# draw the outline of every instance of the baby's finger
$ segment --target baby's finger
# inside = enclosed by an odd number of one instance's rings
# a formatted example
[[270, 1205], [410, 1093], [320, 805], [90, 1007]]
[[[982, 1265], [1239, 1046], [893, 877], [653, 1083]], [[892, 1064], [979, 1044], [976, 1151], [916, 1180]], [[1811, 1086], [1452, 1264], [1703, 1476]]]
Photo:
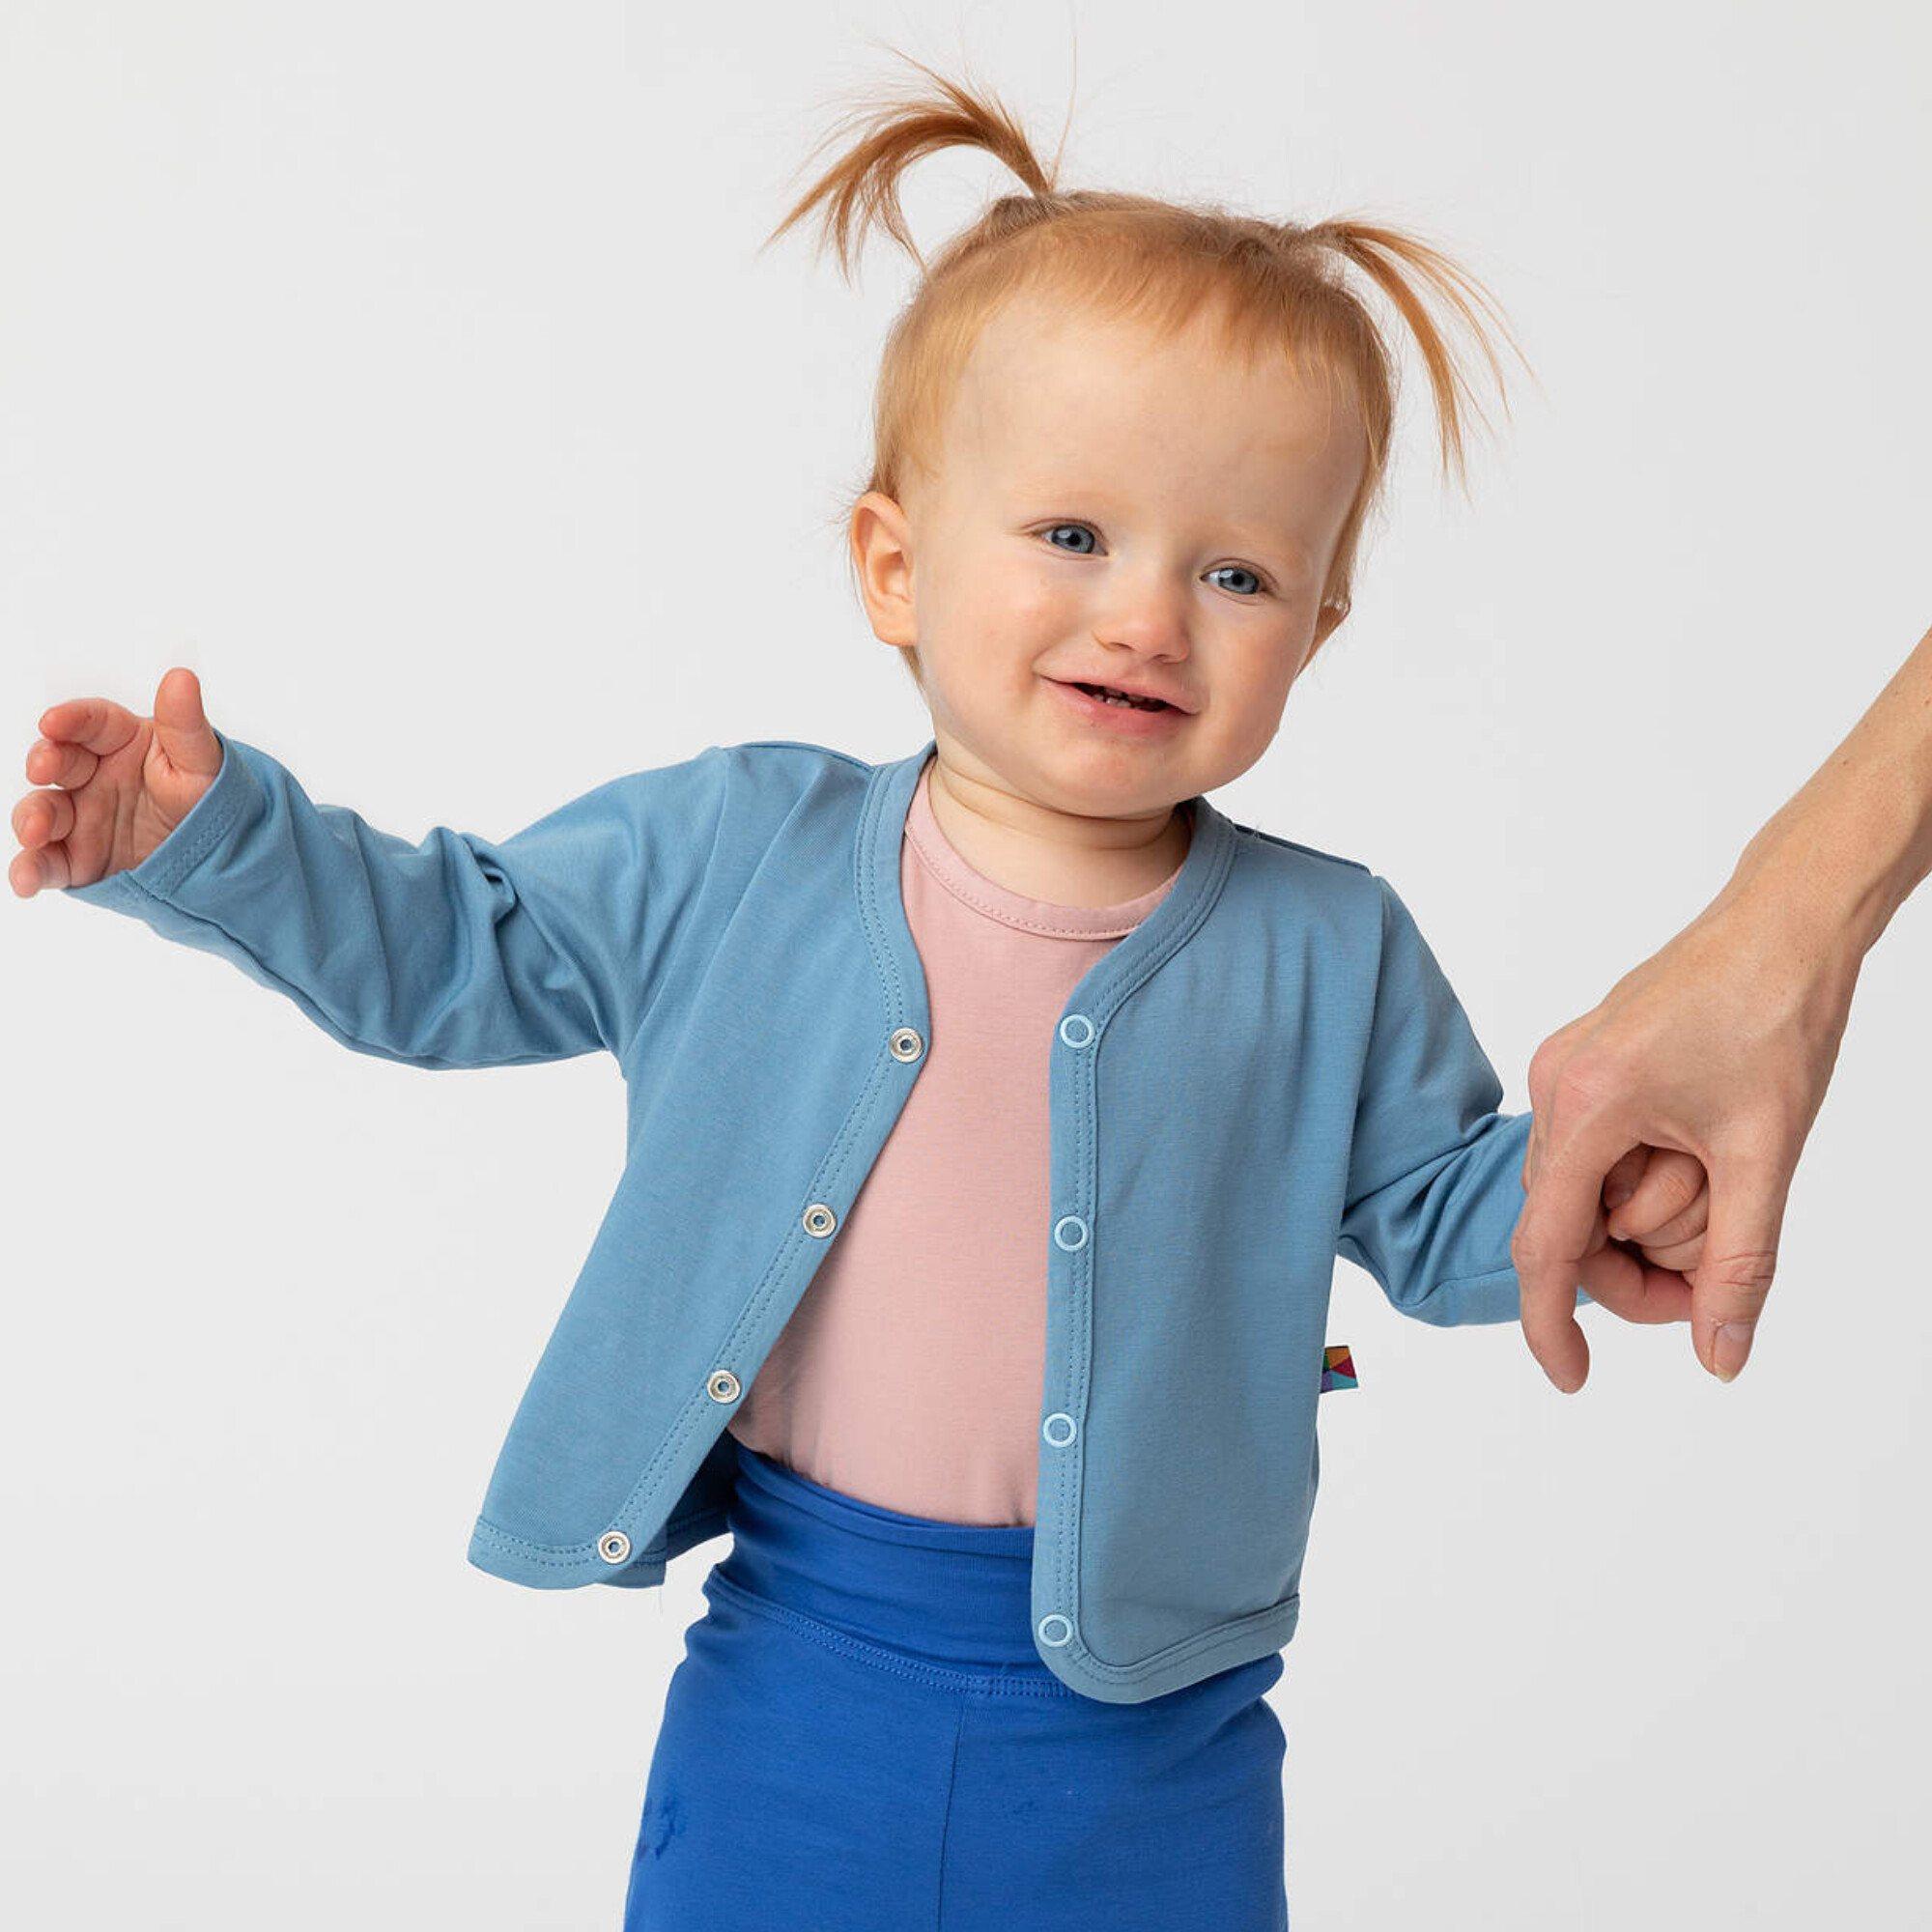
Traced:
[[1644, 1173], [1632, 1196], [1609, 1213], [1608, 1226], [1613, 1239], [1640, 1238], [1683, 1212], [1708, 1183], [1703, 1164], [1691, 1154], [1675, 1149], [1653, 1147]]
[[74, 804], [70, 794], [60, 789], [30, 792], [16, 803], [11, 816], [12, 830], [20, 846], [31, 849], [68, 837], [73, 829], [76, 815]]
[[1622, 1155], [1605, 1174], [1603, 1180], [1602, 1201], [1606, 1209], [1612, 1209], [1632, 1198], [1645, 1172], [1652, 1150], [1648, 1145], [1639, 1142]]
[[1708, 1226], [1711, 1197], [1708, 1185], [1701, 1188], [1695, 1198], [1679, 1213], [1660, 1225], [1641, 1234], [1627, 1237], [1648, 1251], [1661, 1247], [1679, 1245], [1703, 1236]]
[[173, 667], [164, 675], [156, 691], [154, 713], [155, 746], [175, 772], [212, 781], [224, 759], [221, 744], [204, 710], [198, 677], [186, 667]]
[[16, 853], [8, 868], [8, 881], [16, 897], [29, 898], [44, 887], [65, 888], [71, 877], [71, 867], [66, 844], [58, 842]]
[[1643, 1243], [1641, 1250], [1644, 1261], [1653, 1266], [1687, 1275], [1696, 1268], [1702, 1258], [1705, 1242], [1702, 1232], [1689, 1239], [1671, 1241], [1661, 1245], [1648, 1240]]
[[138, 731], [141, 722], [128, 708], [101, 696], [65, 700], [48, 708], [39, 719], [39, 729], [50, 740], [76, 744], [100, 756], [109, 755], [127, 746]]
[[99, 763], [99, 755], [80, 743], [51, 742], [43, 736], [29, 748], [24, 764], [25, 775], [31, 782], [43, 785], [57, 785], [71, 788], [84, 784], [94, 774]]
[[1635, 1323], [1658, 1324], [1690, 1321], [1691, 1289], [1680, 1273], [1649, 1266], [1627, 1249], [1607, 1247], [1585, 1259], [1578, 1269], [1581, 1284], [1590, 1298], [1619, 1318]]

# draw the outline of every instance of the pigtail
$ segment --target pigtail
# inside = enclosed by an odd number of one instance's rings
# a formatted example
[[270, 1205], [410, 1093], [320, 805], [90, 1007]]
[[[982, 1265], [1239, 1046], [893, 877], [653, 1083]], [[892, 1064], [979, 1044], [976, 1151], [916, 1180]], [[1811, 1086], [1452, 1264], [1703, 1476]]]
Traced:
[[1293, 231], [1301, 243], [1327, 247], [1371, 279], [1401, 315], [1421, 355], [1434, 396], [1444, 470], [1466, 488], [1467, 471], [1464, 425], [1467, 414], [1491, 428], [1473, 386], [1415, 282], [1444, 302], [1485, 357], [1506, 417], [1510, 412], [1507, 384], [1489, 331], [1492, 327], [1528, 369], [1496, 298], [1474, 276], [1434, 246], [1401, 231], [1344, 217]]
[[[983, 148], [1017, 175], [1042, 213], [1057, 202], [1058, 150], [1051, 168], [1042, 167], [1018, 121], [990, 92], [969, 90], [907, 55], [898, 56], [931, 79], [937, 94], [917, 90], [863, 99], [829, 130], [812, 152], [847, 140], [851, 146], [793, 206], [761, 243], [759, 252], [823, 204], [819, 250], [830, 238], [842, 274], [849, 283], [866, 232], [876, 222], [915, 259], [923, 276], [931, 268], [909, 233], [898, 194], [899, 179], [916, 160], [955, 145]], [[1008, 197], [997, 210], [1009, 220], [1025, 210], [1021, 197]]]

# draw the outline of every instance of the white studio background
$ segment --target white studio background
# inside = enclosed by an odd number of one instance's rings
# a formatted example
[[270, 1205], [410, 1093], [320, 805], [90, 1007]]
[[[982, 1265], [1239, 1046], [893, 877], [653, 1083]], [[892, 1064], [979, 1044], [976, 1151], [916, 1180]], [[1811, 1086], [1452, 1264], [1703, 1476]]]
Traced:
[[[1397, 487], [1348, 624], [1298, 690], [1268, 757], [1216, 800], [1237, 819], [1367, 861], [1405, 893], [1520, 1109], [1530, 1053], [1706, 903], [1750, 833], [1824, 759], [1928, 623], [1932, 30], [1908, 9], [1641, 1], [1608, 15], [1507, 4], [885, 5], [270, 5], [0, 0], [0, 732], [14, 781], [46, 703], [99, 692], [145, 711], [168, 665], [195, 668], [216, 724], [282, 757], [314, 794], [412, 838], [440, 821], [499, 838], [602, 779], [752, 736], [800, 736], [884, 759], [923, 742], [926, 720], [850, 591], [835, 512], [864, 473], [872, 372], [912, 265], [875, 241], [856, 291], [798, 234], [757, 255], [849, 89], [904, 77], [878, 41], [995, 88], [1050, 154], [1074, 93], [1063, 182], [1219, 199], [1280, 218], [1367, 210], [1441, 241], [1498, 292], [1535, 366], [1464, 501], [1439, 483], [1413, 357]], [[436, 1076], [345, 1051], [231, 966], [54, 894], [5, 902], [0, 1499], [7, 1511], [3, 1909], [22, 1926], [615, 1928], [661, 1698], [719, 1542], [681, 1559], [662, 1592], [526, 1592], [467, 1566], [465, 1545], [498, 1443], [621, 1166], [622, 1090], [608, 1061]], [[1788, 1214], [1781, 1276], [1750, 1367], [1727, 1388], [1695, 1366], [1687, 1335], [1586, 1316], [1594, 1372], [1577, 1398], [1550, 1389], [1512, 1327], [1439, 1332], [1403, 1320], [1344, 1265], [1329, 1335], [1355, 1348], [1362, 1386], [1322, 1403], [1323, 1481], [1284, 1681], [1290, 1900], [1296, 1932], [1922, 1924], [1927, 1435], [1914, 1421], [1932, 1351], [1924, 1197], [1932, 908], [1922, 895], [1875, 950]], [[957, 151], [916, 169], [906, 207], [928, 247], [1012, 181]]]

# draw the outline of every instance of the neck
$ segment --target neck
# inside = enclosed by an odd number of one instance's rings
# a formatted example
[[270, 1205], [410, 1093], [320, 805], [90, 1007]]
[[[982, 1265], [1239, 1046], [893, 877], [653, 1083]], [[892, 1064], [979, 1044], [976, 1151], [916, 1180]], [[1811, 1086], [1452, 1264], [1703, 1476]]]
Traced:
[[928, 761], [924, 774], [930, 808], [942, 833], [971, 867], [997, 883], [1023, 895], [1074, 906], [1113, 904], [1148, 893], [1170, 877], [1183, 861], [1191, 840], [1190, 812], [1182, 806], [1169, 806], [1156, 812], [1115, 817], [1077, 814], [1043, 806], [993, 781], [957, 770], [940, 751]]

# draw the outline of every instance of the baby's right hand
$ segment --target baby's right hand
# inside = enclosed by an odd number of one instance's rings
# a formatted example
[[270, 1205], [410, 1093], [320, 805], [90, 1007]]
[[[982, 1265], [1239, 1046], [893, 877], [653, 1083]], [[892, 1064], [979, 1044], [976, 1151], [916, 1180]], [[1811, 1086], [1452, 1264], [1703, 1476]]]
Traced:
[[30, 792], [14, 806], [11, 825], [22, 848], [10, 864], [8, 879], [17, 896], [30, 897], [43, 886], [80, 886], [136, 866], [163, 841], [213, 781], [222, 763], [222, 747], [204, 714], [197, 675], [184, 667], [164, 673], [149, 719], [104, 698], [73, 698], [51, 706], [39, 720], [43, 735], [27, 752], [24, 775], [35, 784], [57, 788]]

